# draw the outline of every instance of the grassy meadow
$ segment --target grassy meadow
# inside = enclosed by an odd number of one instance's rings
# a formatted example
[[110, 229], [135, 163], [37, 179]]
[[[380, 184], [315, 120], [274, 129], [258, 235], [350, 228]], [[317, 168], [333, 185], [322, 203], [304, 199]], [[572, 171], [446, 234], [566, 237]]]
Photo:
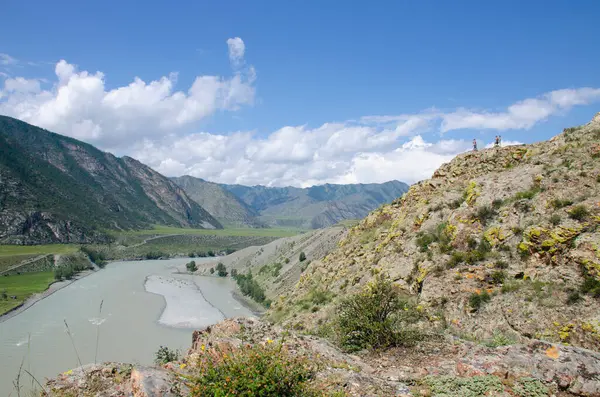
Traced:
[[[33, 294], [45, 291], [54, 280], [54, 275], [52, 271], [45, 272], [25, 273], [20, 275], [10, 276], [0, 276], [0, 315], [16, 307], [22, 303]], [[16, 296], [18, 299], [11, 299], [10, 296]]]
[[198, 229], [171, 227], [170, 226], [157, 225], [151, 229], [126, 231], [114, 233], [116, 235], [203, 235], [226, 236], [241, 236], [246, 237], [250, 236], [265, 237], [289, 237], [304, 232], [304, 230], [291, 228], [242, 228], [210, 229]]
[[44, 245], [0, 245], [0, 257], [9, 257], [23, 255], [33, 256], [47, 254], [63, 254], [72, 253], [78, 250], [79, 246], [74, 244], [48, 244]]

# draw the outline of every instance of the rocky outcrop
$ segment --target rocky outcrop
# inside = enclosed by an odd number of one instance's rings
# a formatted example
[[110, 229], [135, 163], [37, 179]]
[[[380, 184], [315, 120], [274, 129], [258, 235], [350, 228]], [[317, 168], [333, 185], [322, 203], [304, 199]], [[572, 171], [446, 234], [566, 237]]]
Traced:
[[[232, 319], [193, 333], [192, 346], [182, 361], [167, 364], [162, 368], [132, 366], [112, 363], [88, 366], [67, 372], [48, 382], [46, 388], [50, 396], [63, 396], [70, 392], [80, 396], [123, 396], [150, 397], [187, 395], [188, 381], [194, 377], [201, 357], [208, 354], [234, 354], [237, 349], [249, 344], [275, 344], [291, 354], [306, 357], [319, 368], [315, 378], [329, 390], [336, 390], [348, 396], [414, 396], [433, 395], [462, 396], [467, 394], [435, 394], [435, 385], [459, 383], [468, 391], [470, 385], [482, 395], [487, 395], [486, 388], [495, 391], [497, 396], [596, 396], [600, 395], [600, 354], [579, 348], [536, 341], [523, 345], [490, 348], [451, 338], [426, 342], [415, 348], [391, 350], [382, 354], [363, 353], [358, 355], [346, 355], [326, 340], [317, 337], [299, 334], [258, 320], [246, 319]], [[541, 394], [523, 394], [523, 390], [534, 389]]]

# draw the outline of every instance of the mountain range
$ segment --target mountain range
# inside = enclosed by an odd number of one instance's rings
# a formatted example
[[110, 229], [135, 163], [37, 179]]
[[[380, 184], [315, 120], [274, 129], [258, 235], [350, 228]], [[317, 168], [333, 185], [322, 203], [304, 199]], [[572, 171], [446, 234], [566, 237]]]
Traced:
[[50, 132], [10, 117], [0, 116], [0, 244], [84, 243], [109, 241], [109, 231], [148, 228], [156, 224], [193, 228], [216, 229], [226, 227], [277, 227], [320, 228], [334, 224], [342, 220], [362, 218], [372, 210], [401, 196], [409, 188], [406, 184], [396, 181], [381, 184], [325, 185], [306, 188], [229, 185], [215, 183], [188, 176], [170, 179], [127, 155], [120, 158], [78, 140]]
[[314, 229], [326, 227], [347, 219], [359, 219], [364, 217], [372, 210], [401, 196], [408, 190], [408, 185], [398, 181], [392, 181], [380, 184], [350, 184], [346, 185], [328, 184], [305, 188], [253, 186], [219, 184], [188, 176], [171, 179], [184, 189], [190, 197], [200, 204], [219, 221], [226, 225], [253, 227], [293, 227], [307, 229]]

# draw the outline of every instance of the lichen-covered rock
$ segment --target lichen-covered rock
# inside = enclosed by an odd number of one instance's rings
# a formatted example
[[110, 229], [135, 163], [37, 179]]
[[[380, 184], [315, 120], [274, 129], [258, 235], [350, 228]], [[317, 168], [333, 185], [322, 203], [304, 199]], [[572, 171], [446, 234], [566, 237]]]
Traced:
[[[492, 388], [502, 396], [530, 396], [522, 391], [534, 388], [545, 392], [541, 396], [600, 396], [600, 353], [565, 345], [534, 341], [525, 344], [492, 348], [451, 337], [427, 340], [415, 347], [393, 349], [383, 352], [369, 353], [365, 352], [354, 355], [345, 354], [326, 340], [313, 336], [304, 335], [254, 319], [232, 319], [194, 333], [192, 346], [181, 362], [169, 363], [162, 367], [133, 367], [129, 365], [111, 363], [88, 366], [62, 374], [46, 384], [48, 395], [56, 397], [69, 395], [114, 397], [118, 396], [151, 397], [184, 396], [189, 394], [189, 381], [194, 378], [201, 357], [208, 354], [235, 354], [236, 350], [248, 344], [276, 345], [290, 354], [306, 357], [318, 368], [314, 381], [331, 391], [336, 390], [347, 396], [428, 396], [432, 389], [486, 390]], [[488, 395], [482, 394], [449, 393], [450, 397]]]

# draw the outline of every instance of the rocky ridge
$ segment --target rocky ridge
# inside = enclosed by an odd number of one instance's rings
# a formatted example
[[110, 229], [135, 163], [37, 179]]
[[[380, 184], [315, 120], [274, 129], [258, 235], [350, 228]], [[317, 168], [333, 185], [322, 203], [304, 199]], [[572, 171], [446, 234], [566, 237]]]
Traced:
[[[426, 326], [441, 329], [474, 340], [488, 340], [499, 336], [522, 342], [537, 339], [600, 350], [600, 231], [600, 114], [582, 127], [570, 128], [548, 141], [529, 145], [504, 147], [462, 154], [438, 169], [431, 179], [416, 184], [401, 198], [376, 210], [351, 230], [334, 251], [321, 260], [312, 262], [295, 287], [273, 304], [272, 311], [296, 328], [314, 330], [334, 317], [335, 304], [341, 297], [358, 291], [378, 273], [388, 274], [397, 285], [416, 300], [419, 308], [430, 320]], [[332, 297], [330, 302], [309, 313], [297, 305], [315, 289], [323, 289]]]

